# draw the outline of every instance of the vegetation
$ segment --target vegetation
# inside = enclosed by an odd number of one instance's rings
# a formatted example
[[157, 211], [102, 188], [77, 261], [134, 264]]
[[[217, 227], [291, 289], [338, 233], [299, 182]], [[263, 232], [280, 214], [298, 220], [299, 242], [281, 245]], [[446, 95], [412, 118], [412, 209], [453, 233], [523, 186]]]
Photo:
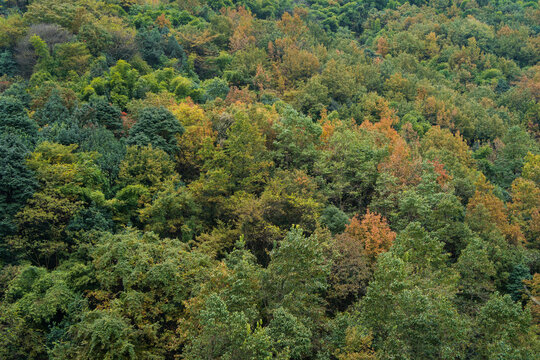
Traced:
[[489, 0], [263, 0], [0, 0], [0, 359], [188, 359], [368, 360], [376, 359], [536, 359], [540, 351], [540, 9], [537, 1]]

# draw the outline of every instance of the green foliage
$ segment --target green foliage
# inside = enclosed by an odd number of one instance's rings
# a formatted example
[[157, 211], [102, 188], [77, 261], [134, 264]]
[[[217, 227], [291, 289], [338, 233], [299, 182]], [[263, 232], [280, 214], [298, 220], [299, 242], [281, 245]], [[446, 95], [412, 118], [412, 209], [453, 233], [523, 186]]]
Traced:
[[509, 357], [512, 358], [526, 358], [533, 357], [539, 348], [538, 338], [532, 332], [530, 314], [526, 311], [522, 310], [520, 305], [512, 301], [509, 295], [502, 296], [495, 292], [480, 311], [475, 328], [475, 331], [479, 337], [476, 347], [478, 354], [478, 358]]
[[0, 53], [0, 76], [5, 75], [10, 76], [14, 76], [16, 73], [16, 64], [13, 58], [13, 55], [9, 50], [5, 50]]
[[177, 41], [174, 36], [167, 33], [167, 28], [163, 28], [161, 31], [157, 28], [152, 28], [154, 29], [143, 31], [139, 31], [135, 39], [143, 59], [151, 66], [155, 67], [165, 62], [165, 59], [172, 58], [176, 59], [178, 61], [176, 66], [180, 69], [186, 65], [187, 58], [183, 48]]
[[200, 335], [194, 339], [192, 341], [186, 350], [186, 356], [192, 359], [219, 358], [220, 359], [240, 359], [244, 358], [263, 359], [271, 359], [272, 355], [271, 348], [272, 344], [266, 330], [259, 325], [253, 329], [247, 322], [246, 317], [243, 312], [230, 312], [227, 308], [226, 304], [214, 294], [207, 299], [205, 308], [201, 311], [199, 320], [202, 328]]
[[30, 39], [30, 42], [35, 49], [35, 53], [38, 59], [36, 66], [36, 71], [46, 71], [51, 72], [53, 64], [53, 60], [49, 52], [49, 49], [46, 43], [37, 35], [33, 35]]
[[15, 250], [19, 251], [23, 257], [34, 263], [51, 267], [57, 265], [60, 258], [65, 257], [74, 245], [66, 232], [70, 220], [84, 205], [92, 202], [103, 203], [104, 199], [101, 189], [104, 179], [101, 172], [95, 163], [93, 155], [88, 153], [74, 153], [75, 146], [65, 146], [44, 142], [37, 147], [28, 160], [28, 167], [34, 172], [39, 184], [38, 190], [27, 202], [25, 207], [16, 214], [17, 233], [9, 241]]
[[[396, 240], [397, 254], [392, 250], [380, 258], [372, 281], [368, 288], [366, 297], [361, 301], [363, 311], [362, 316], [369, 329], [373, 331], [378, 352], [384, 358], [402, 356], [406, 358], [453, 358], [464, 355], [466, 341], [469, 328], [465, 320], [457, 311], [453, 303], [455, 291], [455, 282], [450, 271], [440, 263], [445, 259], [441, 252], [442, 244], [430, 240], [417, 225], [411, 224], [407, 235]], [[415, 260], [422, 258], [423, 265], [416, 265]]]
[[74, 114], [74, 118], [84, 126], [102, 126], [111, 131], [117, 134], [121, 132], [123, 127], [120, 110], [115, 106], [102, 97], [92, 97], [89, 102], [84, 104], [77, 109]]
[[[138, 225], [142, 225], [138, 211], [150, 202], [154, 194], [160, 191], [165, 191], [168, 185], [173, 186], [177, 183], [178, 177], [174, 170], [174, 164], [171, 160], [170, 156], [160, 149], [155, 149], [151, 146], [145, 147], [132, 146], [128, 147], [124, 158], [121, 162], [117, 180], [116, 181], [118, 190], [114, 198], [110, 202], [114, 212], [116, 220], [123, 224]], [[147, 169], [153, 169], [150, 173]]]
[[292, 168], [303, 169], [307, 171], [312, 170], [313, 164], [316, 161], [318, 153], [316, 148], [319, 144], [319, 138], [322, 133], [322, 130], [319, 124], [313, 122], [311, 118], [302, 115], [289, 107], [283, 110], [282, 115], [279, 122], [274, 125], [274, 129], [276, 133], [276, 140], [274, 141], [275, 153], [275, 164], [283, 168]]
[[184, 128], [171, 112], [162, 107], [154, 108], [150, 107], [144, 109], [138, 114], [137, 121], [134, 126], [130, 129], [127, 145], [135, 145], [144, 146], [151, 145], [157, 149], [161, 149], [171, 155], [178, 153], [178, 137], [184, 133]]
[[0, 359], [226, 359], [331, 360], [422, 359], [534, 359], [539, 352], [538, 253], [540, 246], [540, 140], [538, 6], [535, 2], [497, 1], [223, 0], [158, 1], [126, 0], [0, 0]]
[[87, 133], [87, 136], [81, 141], [80, 150], [87, 152], [96, 152], [98, 155], [96, 162], [100, 167], [104, 174], [107, 178], [109, 187], [114, 183], [119, 172], [119, 166], [124, 157], [126, 150], [124, 143], [116, 138], [115, 137], [112, 132], [102, 128], [93, 130]]
[[286, 356], [291, 359], [300, 359], [309, 354], [311, 349], [311, 339], [312, 335], [311, 331], [294, 316], [282, 308], [278, 308], [273, 313], [273, 317], [268, 326], [270, 336], [276, 344], [275, 347], [278, 356]]
[[256, 124], [251, 122], [246, 113], [238, 113], [233, 123], [227, 130], [227, 137], [223, 142], [223, 148], [216, 149], [213, 158], [204, 165], [208, 169], [222, 168], [230, 178], [229, 182], [233, 189], [242, 189], [249, 192], [260, 190], [262, 186], [267, 180], [269, 171], [273, 164], [269, 158], [269, 154], [265, 146], [265, 138]]
[[[6, 239], [8, 235], [14, 235], [16, 228], [13, 217], [25, 204], [32, 195], [37, 186], [37, 184], [31, 171], [26, 165], [26, 157], [29, 151], [23, 142], [16, 136], [7, 134], [0, 136], [0, 151], [3, 155], [0, 160], [0, 182], [2, 185], [0, 192], [0, 214], [2, 214], [0, 220], [0, 238]], [[1, 244], [1, 256], [3, 260], [9, 262], [8, 254], [9, 250], [6, 243], [2, 240]]]
[[58, 90], [54, 89], [51, 93], [46, 103], [34, 114], [34, 118], [41, 127], [47, 125], [51, 126], [56, 123], [69, 123], [71, 119], [69, 110], [66, 107], [62, 99]]
[[495, 178], [497, 182], [501, 187], [506, 188], [510, 186], [514, 179], [518, 177], [521, 173], [524, 161], [523, 160], [527, 153], [531, 148], [536, 150], [531, 140], [529, 135], [522, 129], [516, 126], [514, 126], [508, 130], [508, 132], [503, 139], [505, 145], [500, 154], [494, 162], [494, 166]]
[[269, 310], [273, 313], [279, 308], [283, 308], [306, 324], [310, 329], [324, 317], [324, 301], [323, 296], [328, 286], [327, 280], [329, 273], [329, 262], [324, 253], [324, 243], [315, 235], [306, 238], [300, 228], [292, 228], [287, 235], [276, 248], [272, 250], [266, 276], [266, 287]]
[[320, 220], [321, 224], [327, 226], [330, 231], [334, 234], [342, 233], [345, 229], [346, 226], [349, 221], [348, 215], [333, 205], [330, 205], [324, 209], [321, 216]]
[[52, 358], [65, 358], [69, 359], [74, 358], [91, 359], [95, 358], [110, 359], [135, 359], [140, 356], [144, 356], [150, 358], [159, 358], [159, 351], [148, 349], [145, 344], [137, 341], [136, 331], [126, 318], [122, 317], [119, 313], [113, 311], [101, 310], [94, 310], [86, 313], [78, 324], [69, 329], [69, 333], [76, 342], [75, 346], [68, 343], [61, 344], [57, 344], [51, 352]]
[[375, 147], [375, 140], [372, 135], [362, 131], [356, 131], [349, 129], [338, 129], [330, 139], [329, 149], [321, 152], [320, 157], [315, 164], [315, 173], [319, 175], [323, 187], [333, 204], [345, 212], [361, 211], [368, 205], [378, 176], [377, 165], [384, 155], [386, 150]]
[[162, 191], [157, 193], [153, 202], [140, 211], [141, 222], [145, 224], [146, 229], [154, 232], [164, 237], [175, 237], [185, 241], [192, 240], [201, 227], [199, 216], [201, 210], [195, 202], [191, 193], [184, 187], [179, 187], [175, 189], [173, 183], [167, 183], [167, 188]]
[[5, 359], [14, 359], [18, 356], [22, 356], [21, 351], [26, 351], [29, 358], [36, 359], [45, 356], [47, 352], [47, 343], [46, 330], [55, 324], [59, 324], [58, 330], [65, 331], [65, 326], [84, 309], [85, 305], [81, 295], [76, 293], [70, 288], [67, 273], [63, 271], [50, 271], [32, 266], [25, 266], [20, 268], [18, 275], [9, 282], [1, 307], [2, 311], [0, 330], [2, 345], [0, 352]]
[[55, 72], [58, 76], [65, 77], [70, 75], [71, 70], [78, 74], [82, 74], [86, 69], [90, 56], [89, 52], [85, 44], [80, 42], [71, 42], [69, 43], [60, 44], [55, 47], [54, 56], [57, 64], [55, 68]]
[[11, 96], [0, 96], [0, 131], [4, 134], [8, 134], [17, 135], [30, 144], [34, 142], [37, 135], [37, 126], [35, 122], [29, 118], [26, 110], [22, 101], [15, 97]]
[[203, 90], [204, 88], [206, 98], [211, 101], [217, 98], [225, 99], [229, 92], [229, 88], [228, 84], [224, 79], [217, 78], [206, 80], [203, 84]]
[[484, 242], [478, 239], [473, 239], [461, 253], [455, 265], [456, 270], [460, 273], [458, 300], [467, 311], [474, 313], [478, 311], [479, 307], [487, 301], [490, 295], [495, 290], [494, 279], [496, 274], [496, 270], [494, 265], [490, 258], [489, 249]]

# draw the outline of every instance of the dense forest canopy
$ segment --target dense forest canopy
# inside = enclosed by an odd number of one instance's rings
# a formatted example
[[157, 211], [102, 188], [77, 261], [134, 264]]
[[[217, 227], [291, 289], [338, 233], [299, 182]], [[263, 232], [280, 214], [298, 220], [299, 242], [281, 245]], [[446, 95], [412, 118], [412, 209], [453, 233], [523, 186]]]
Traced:
[[73, 0], [0, 0], [0, 359], [14, 359], [358, 360], [381, 359], [537, 359], [540, 351], [540, 10], [538, 1], [486, 0]]

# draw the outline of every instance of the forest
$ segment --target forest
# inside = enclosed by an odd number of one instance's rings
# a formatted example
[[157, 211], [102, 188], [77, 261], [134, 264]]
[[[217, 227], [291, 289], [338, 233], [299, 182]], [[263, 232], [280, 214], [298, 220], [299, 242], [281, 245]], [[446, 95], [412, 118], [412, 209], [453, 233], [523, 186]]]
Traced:
[[538, 359], [540, 348], [540, 11], [539, 1], [485, 0], [0, 0], [0, 360], [259, 360]]

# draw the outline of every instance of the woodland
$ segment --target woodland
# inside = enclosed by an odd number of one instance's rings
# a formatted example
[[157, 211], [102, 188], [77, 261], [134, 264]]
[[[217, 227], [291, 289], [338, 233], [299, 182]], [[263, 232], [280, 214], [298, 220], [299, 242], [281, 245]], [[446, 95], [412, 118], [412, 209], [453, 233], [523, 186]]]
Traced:
[[538, 359], [540, 352], [540, 15], [539, 1], [487, 0], [0, 0], [0, 359], [147, 360], [257, 360]]

